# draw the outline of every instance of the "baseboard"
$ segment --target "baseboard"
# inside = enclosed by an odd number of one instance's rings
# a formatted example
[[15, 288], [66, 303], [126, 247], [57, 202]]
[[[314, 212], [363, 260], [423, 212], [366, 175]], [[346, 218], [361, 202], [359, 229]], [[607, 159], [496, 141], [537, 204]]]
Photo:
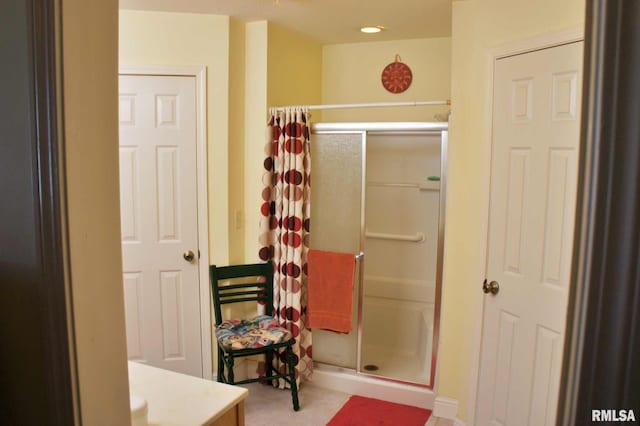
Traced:
[[[431, 415], [428, 420], [425, 424], [424, 426], [436, 426], [438, 423], [438, 419], [435, 415]], [[466, 426], [465, 422], [464, 422], [457, 418], [453, 419], [446, 419], [451, 422], [450, 424], [453, 426]], [[448, 421], [447, 424], [449, 424], [450, 423]]]
[[457, 419], [456, 417], [458, 413], [458, 401], [454, 399], [450, 398], [442, 397], [436, 397], [434, 402], [433, 415], [440, 418], [453, 420], [456, 421]]

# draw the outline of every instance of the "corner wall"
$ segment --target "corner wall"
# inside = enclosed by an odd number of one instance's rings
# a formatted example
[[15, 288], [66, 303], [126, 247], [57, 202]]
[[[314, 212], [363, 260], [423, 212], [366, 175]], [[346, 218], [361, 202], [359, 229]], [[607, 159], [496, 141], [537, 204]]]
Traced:
[[473, 425], [473, 402], [469, 396], [475, 384], [470, 381], [473, 364], [477, 365], [479, 354], [473, 352], [477, 314], [482, 308], [482, 298], [479, 293], [485, 270], [486, 220], [483, 213], [488, 197], [489, 168], [486, 162], [490, 157], [491, 141], [486, 138], [489, 122], [487, 81], [493, 77], [487, 74], [486, 54], [488, 49], [535, 36], [584, 26], [584, 0], [542, 0], [534, 2], [527, 0], [466, 0], [453, 2], [452, 55], [452, 113], [450, 128], [448, 179], [447, 224], [444, 267], [444, 290], [440, 336], [438, 396], [454, 398], [459, 402], [458, 418]]
[[245, 109], [246, 81], [245, 77], [246, 67], [246, 24], [231, 17], [229, 24], [229, 128], [228, 154], [229, 174], [229, 264], [239, 264], [244, 262], [244, 243], [245, 235], [244, 212], [245, 208], [244, 204], [245, 166], [244, 162], [245, 150]]
[[[268, 106], [307, 105], [316, 104], [321, 101], [322, 74], [323, 66], [322, 46], [317, 42], [309, 38], [273, 23], [268, 23], [268, 45], [267, 94]], [[316, 112], [313, 119], [316, 119]]]
[[[118, 5], [117, 0], [66, 0], [62, 2], [62, 59], [64, 140], [70, 271], [75, 348], [81, 411], [81, 423], [87, 425], [130, 425], [124, 303], [120, 240], [118, 157], [117, 49]], [[42, 383], [32, 383], [33, 387], [46, 385]]]
[[[245, 104], [246, 108], [245, 125], [246, 132], [245, 163], [245, 262], [250, 263], [259, 261], [258, 254], [259, 246], [258, 242], [264, 154], [265, 135], [268, 107], [274, 106], [321, 104], [322, 66], [322, 46], [313, 40], [275, 24], [265, 21], [247, 23], [246, 64], [246, 85]], [[321, 115], [314, 113], [312, 119], [316, 122]]]
[[258, 241], [260, 194], [262, 183], [262, 162], [264, 158], [265, 131], [267, 108], [268, 21], [246, 23], [245, 65], [246, 69], [245, 80], [245, 100], [244, 185], [243, 189], [244, 203], [244, 221], [243, 225], [245, 229], [244, 252], [244, 263], [253, 263], [258, 261]]

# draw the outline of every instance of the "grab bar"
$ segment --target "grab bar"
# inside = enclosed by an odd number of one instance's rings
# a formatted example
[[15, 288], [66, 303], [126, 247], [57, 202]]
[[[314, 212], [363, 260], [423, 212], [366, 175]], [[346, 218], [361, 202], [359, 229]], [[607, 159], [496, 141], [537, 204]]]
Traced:
[[413, 188], [418, 189], [421, 191], [439, 191], [440, 187], [440, 182], [431, 180], [427, 182], [417, 183], [399, 183], [379, 182], [371, 181], [367, 182], [368, 186], [382, 187], [403, 188]]
[[370, 186], [391, 187], [395, 187], [414, 188], [418, 189], [420, 188], [420, 184], [416, 183], [400, 183], [378, 182], [370, 181], [366, 183]]
[[425, 241], [425, 235], [421, 232], [419, 232], [414, 235], [401, 235], [397, 234], [375, 233], [366, 231], [365, 236], [368, 238], [388, 240], [404, 241], [415, 242], [421, 242]]

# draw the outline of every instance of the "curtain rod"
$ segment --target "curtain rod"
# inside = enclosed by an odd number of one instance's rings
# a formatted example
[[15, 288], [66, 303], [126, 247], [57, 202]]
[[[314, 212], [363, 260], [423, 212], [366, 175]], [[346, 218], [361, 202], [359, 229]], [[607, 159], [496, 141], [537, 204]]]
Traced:
[[[307, 106], [308, 110], [337, 109], [367, 108], [382, 107], [418, 106], [437, 105], [451, 105], [451, 100], [443, 100], [441, 101], [418, 101], [396, 102], [388, 102], [366, 103], [341, 104], [311, 105]], [[286, 107], [275, 107], [275, 111], [283, 111]]]

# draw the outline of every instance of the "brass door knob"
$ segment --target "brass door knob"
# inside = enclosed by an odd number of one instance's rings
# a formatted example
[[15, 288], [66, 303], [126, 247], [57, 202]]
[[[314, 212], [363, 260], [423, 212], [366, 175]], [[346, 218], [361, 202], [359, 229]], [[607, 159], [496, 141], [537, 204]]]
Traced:
[[195, 258], [195, 254], [192, 250], [188, 250], [183, 253], [183, 258], [188, 262], [192, 262]]
[[484, 293], [486, 294], [490, 293], [494, 295], [498, 294], [499, 290], [499, 283], [496, 281], [487, 282], [486, 278], [483, 283], [483, 287], [482, 288]]

